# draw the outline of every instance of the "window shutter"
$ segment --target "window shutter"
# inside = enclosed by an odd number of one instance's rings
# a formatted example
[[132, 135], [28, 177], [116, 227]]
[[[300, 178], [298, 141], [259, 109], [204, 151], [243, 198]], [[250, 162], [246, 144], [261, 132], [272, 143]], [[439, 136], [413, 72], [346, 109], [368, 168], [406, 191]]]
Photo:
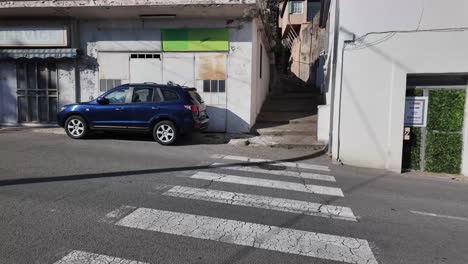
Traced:
[[289, 14], [292, 14], [293, 12], [293, 2], [292, 1], [288, 1], [288, 10]]

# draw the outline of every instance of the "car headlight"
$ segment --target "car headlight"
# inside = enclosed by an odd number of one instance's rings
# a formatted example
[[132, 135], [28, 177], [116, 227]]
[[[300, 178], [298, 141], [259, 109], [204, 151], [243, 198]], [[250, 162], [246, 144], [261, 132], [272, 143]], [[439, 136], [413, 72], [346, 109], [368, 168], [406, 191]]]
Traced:
[[60, 112], [64, 111], [64, 110], [68, 107], [65, 106], [61, 107]]

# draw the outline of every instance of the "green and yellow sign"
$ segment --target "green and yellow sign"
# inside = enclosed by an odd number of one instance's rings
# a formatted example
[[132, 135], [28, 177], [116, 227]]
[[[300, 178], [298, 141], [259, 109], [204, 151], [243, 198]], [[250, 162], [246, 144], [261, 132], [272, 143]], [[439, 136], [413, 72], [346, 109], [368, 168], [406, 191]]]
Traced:
[[215, 29], [165, 29], [161, 30], [162, 43], [163, 47], [163, 51], [229, 51], [229, 34], [228, 29], [220, 28]]

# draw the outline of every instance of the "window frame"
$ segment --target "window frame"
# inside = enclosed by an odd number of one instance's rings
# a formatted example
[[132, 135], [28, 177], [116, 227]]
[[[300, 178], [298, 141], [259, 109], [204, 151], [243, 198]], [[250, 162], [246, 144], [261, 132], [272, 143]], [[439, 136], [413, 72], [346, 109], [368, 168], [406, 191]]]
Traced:
[[[226, 81], [225, 79], [223, 80], [203, 80], [203, 93], [226, 93]], [[212, 82], [216, 82], [216, 87], [217, 87], [216, 91], [213, 91], [212, 88]], [[209, 84], [209, 91], [205, 91], [206, 86], [205, 85], [205, 84]], [[221, 83], [222, 81], [223, 83], [223, 87], [222, 91], [220, 91]]]
[[[289, 14], [293, 14], [291, 15], [298, 14], [304, 14], [304, 1], [300, 0], [291, 0], [293, 1], [289, 1], [288, 4], [290, 5], [289, 8]], [[295, 12], [294, 4], [300, 4], [301, 6], [301, 12]]]

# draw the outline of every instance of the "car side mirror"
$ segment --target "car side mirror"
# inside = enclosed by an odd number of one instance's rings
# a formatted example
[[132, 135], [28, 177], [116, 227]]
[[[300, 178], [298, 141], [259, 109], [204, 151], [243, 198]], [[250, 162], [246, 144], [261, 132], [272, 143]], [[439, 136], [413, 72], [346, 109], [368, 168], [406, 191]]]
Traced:
[[109, 100], [106, 98], [98, 98], [97, 101], [98, 104], [104, 105], [109, 103]]

